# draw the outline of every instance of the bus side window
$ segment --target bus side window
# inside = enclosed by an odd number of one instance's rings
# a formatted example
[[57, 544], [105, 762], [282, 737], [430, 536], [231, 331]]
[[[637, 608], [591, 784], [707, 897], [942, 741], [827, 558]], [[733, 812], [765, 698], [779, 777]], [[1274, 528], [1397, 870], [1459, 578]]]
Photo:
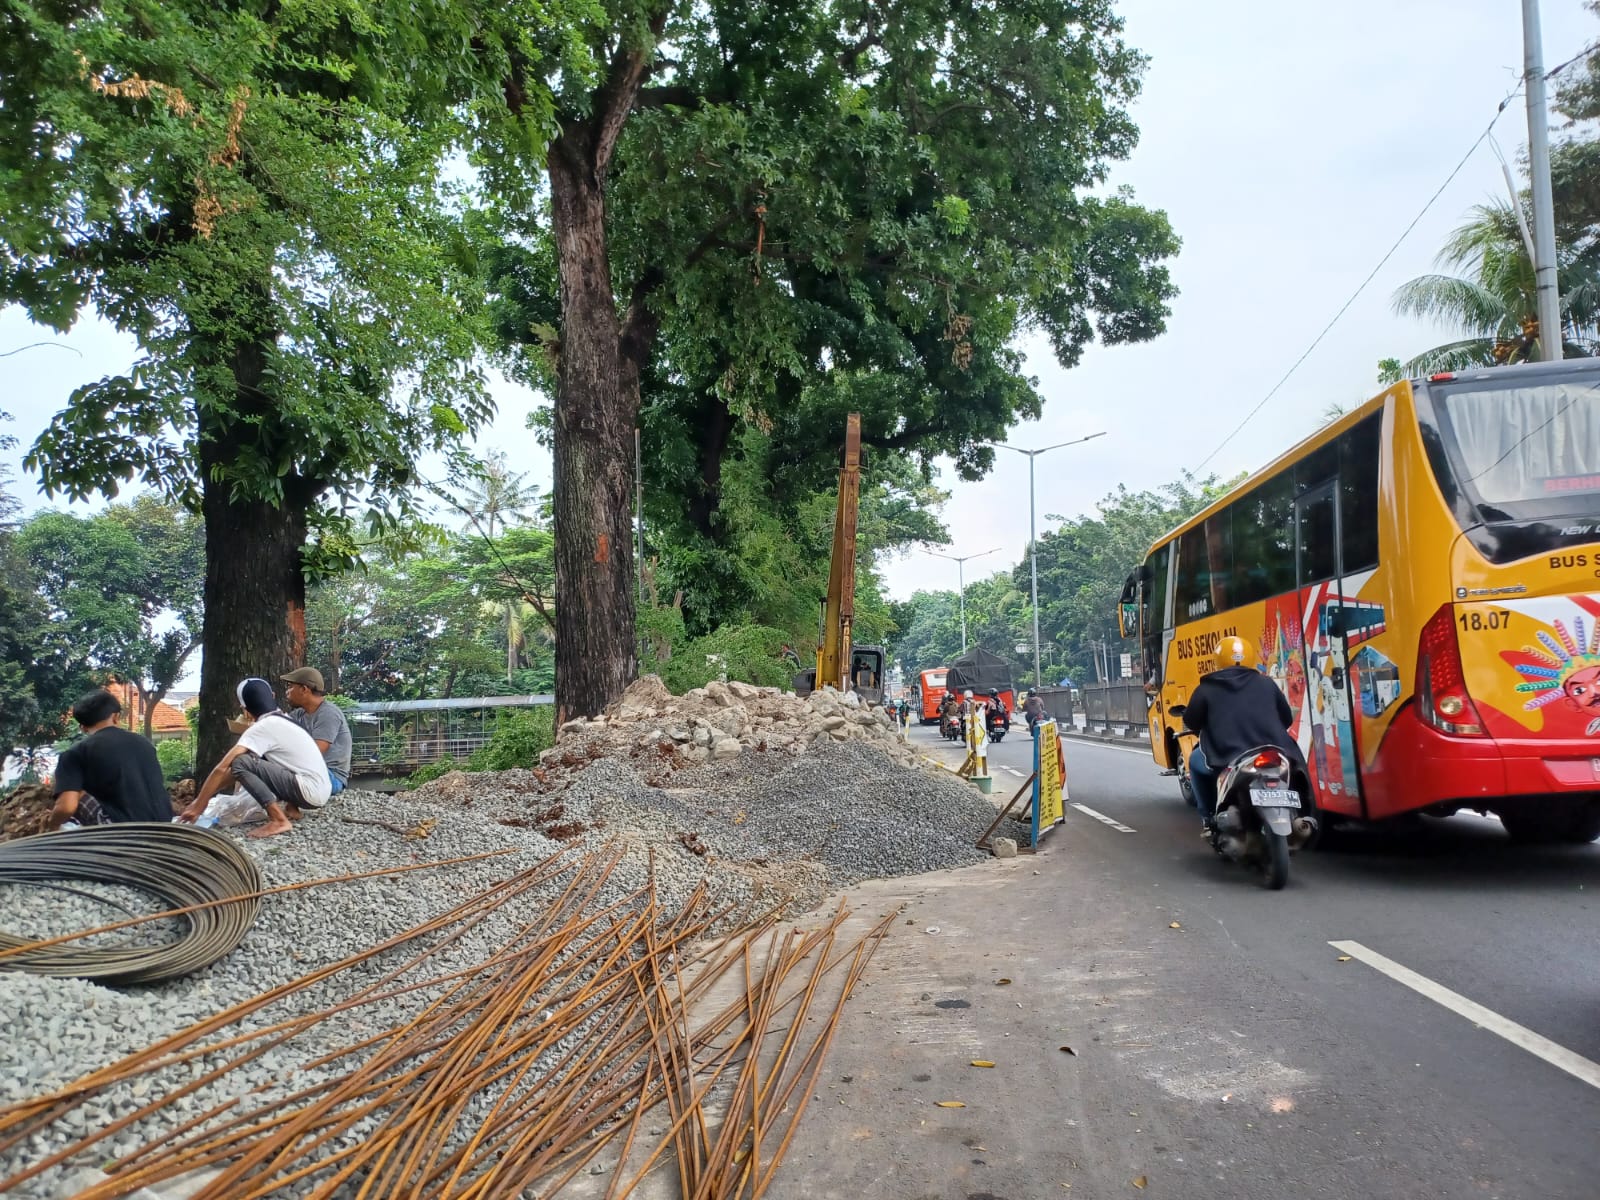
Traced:
[[1203, 526], [1207, 553], [1212, 611], [1217, 612], [1225, 611], [1239, 602], [1230, 595], [1230, 582], [1234, 561], [1230, 506], [1206, 520]]
[[1179, 624], [1208, 615], [1211, 611], [1210, 583], [1204, 532], [1201, 527], [1186, 532], [1178, 540], [1176, 589], [1174, 603], [1174, 621]]
[[1342, 550], [1342, 571], [1347, 574], [1377, 566], [1379, 559], [1378, 535], [1379, 471], [1382, 411], [1362, 421], [1339, 439], [1340, 469], [1340, 523]]
[[1166, 607], [1169, 566], [1172, 547], [1170, 543], [1157, 549], [1146, 562], [1146, 582], [1144, 587], [1143, 648], [1146, 682], [1160, 683], [1163, 675], [1163, 665], [1160, 660], [1164, 639], [1163, 634], [1169, 623]]
[[1231, 504], [1234, 570], [1232, 578], [1231, 599], [1235, 605], [1250, 604], [1292, 591], [1295, 586], [1295, 554], [1293, 534], [1292, 478], [1285, 473], [1260, 485]]

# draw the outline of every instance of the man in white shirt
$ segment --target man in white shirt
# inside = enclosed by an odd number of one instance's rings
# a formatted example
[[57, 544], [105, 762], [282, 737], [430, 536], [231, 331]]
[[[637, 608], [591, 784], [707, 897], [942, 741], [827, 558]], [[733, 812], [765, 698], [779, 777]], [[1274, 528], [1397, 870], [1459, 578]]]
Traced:
[[241, 734], [238, 742], [210, 773], [194, 800], [178, 820], [191, 823], [203, 814], [212, 797], [235, 781], [265, 809], [267, 821], [247, 835], [255, 839], [292, 832], [291, 820], [299, 817], [301, 809], [319, 809], [328, 802], [331, 788], [330, 777], [321, 752], [309, 733], [279, 710], [271, 686], [261, 678], [243, 680], [236, 689], [240, 702], [254, 720]]

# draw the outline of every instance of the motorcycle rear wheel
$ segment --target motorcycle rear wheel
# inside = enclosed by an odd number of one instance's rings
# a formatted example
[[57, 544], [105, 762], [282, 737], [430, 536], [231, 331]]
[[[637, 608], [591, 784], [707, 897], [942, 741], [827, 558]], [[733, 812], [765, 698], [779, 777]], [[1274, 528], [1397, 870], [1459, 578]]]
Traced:
[[1262, 883], [1269, 890], [1280, 890], [1286, 886], [1288, 880], [1290, 855], [1287, 837], [1268, 828], [1262, 828], [1261, 835], [1263, 840]]

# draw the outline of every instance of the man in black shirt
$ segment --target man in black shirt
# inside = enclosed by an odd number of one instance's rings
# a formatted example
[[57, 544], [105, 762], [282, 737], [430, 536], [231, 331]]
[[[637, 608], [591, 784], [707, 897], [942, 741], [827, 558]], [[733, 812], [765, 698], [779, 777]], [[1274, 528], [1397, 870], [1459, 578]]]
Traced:
[[174, 814], [154, 747], [146, 738], [112, 724], [122, 707], [113, 694], [102, 689], [86, 694], [73, 706], [72, 714], [85, 735], [60, 755], [55, 774], [55, 802], [49, 828], [58, 829], [69, 820], [85, 825], [140, 821], [170, 822]]
[[1303, 752], [1289, 730], [1295, 717], [1283, 693], [1269, 677], [1258, 670], [1255, 646], [1242, 636], [1223, 636], [1215, 653], [1213, 671], [1202, 678], [1189, 701], [1183, 716], [1184, 725], [1201, 736], [1190, 760], [1191, 779], [1204, 823], [1209, 827], [1213, 821], [1218, 800], [1217, 775], [1232, 759], [1248, 750], [1263, 746], [1279, 747], [1296, 765], [1304, 766]]

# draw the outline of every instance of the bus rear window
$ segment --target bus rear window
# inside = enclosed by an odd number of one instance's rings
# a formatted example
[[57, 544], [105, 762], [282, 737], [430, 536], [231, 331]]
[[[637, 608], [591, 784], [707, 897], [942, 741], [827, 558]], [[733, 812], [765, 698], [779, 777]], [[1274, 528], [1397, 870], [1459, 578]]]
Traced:
[[1479, 509], [1482, 519], [1540, 515], [1565, 509], [1581, 494], [1589, 494], [1582, 502], [1587, 507], [1600, 489], [1600, 381], [1590, 376], [1523, 387], [1446, 387], [1437, 392], [1436, 410], [1454, 481]]

